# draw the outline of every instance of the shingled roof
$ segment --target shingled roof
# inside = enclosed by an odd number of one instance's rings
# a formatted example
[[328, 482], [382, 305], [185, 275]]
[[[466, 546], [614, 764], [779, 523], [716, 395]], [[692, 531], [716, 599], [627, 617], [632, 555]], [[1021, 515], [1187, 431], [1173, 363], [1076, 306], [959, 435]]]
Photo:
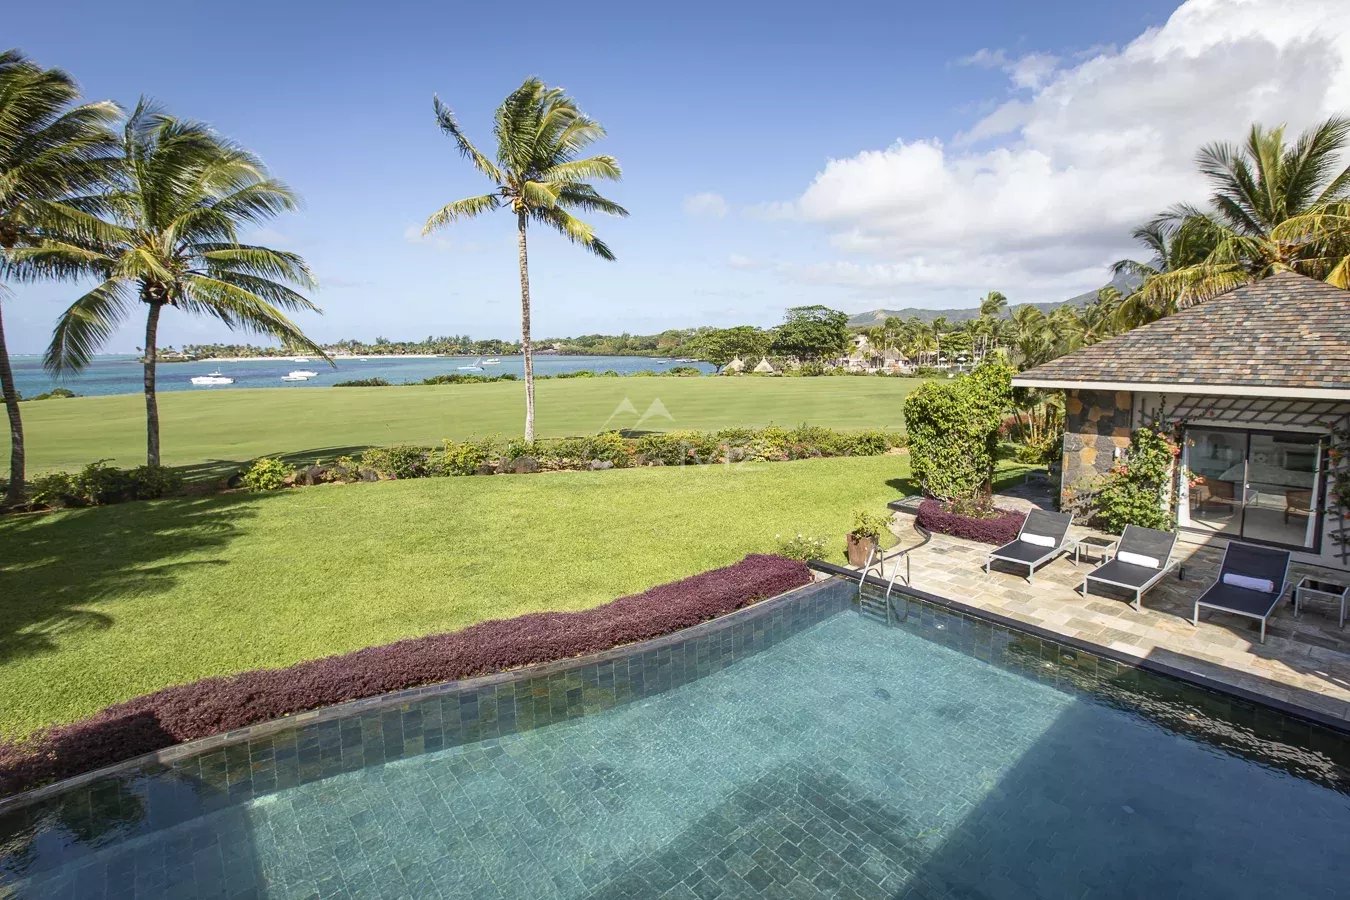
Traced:
[[1242, 388], [1241, 393], [1259, 394], [1265, 388], [1275, 395], [1350, 396], [1350, 292], [1289, 271], [1236, 289], [1168, 317], [1059, 358], [1018, 375], [1013, 383], [1031, 387], [1090, 387], [1128, 389], [1136, 385], [1195, 392], [1202, 387], [1212, 394], [1222, 387]]

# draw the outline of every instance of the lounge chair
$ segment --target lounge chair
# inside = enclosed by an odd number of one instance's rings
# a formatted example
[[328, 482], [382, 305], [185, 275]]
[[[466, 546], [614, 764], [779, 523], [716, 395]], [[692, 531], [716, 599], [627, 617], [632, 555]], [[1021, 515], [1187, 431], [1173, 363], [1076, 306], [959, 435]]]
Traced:
[[1289, 551], [1249, 544], [1236, 541], [1229, 541], [1216, 581], [1194, 601], [1193, 625], [1198, 625], [1199, 610], [1204, 607], [1260, 620], [1260, 642], [1265, 643], [1266, 624], [1285, 589], [1291, 556]]
[[1142, 595], [1164, 577], [1175, 565], [1172, 554], [1177, 538], [1177, 534], [1133, 525], [1127, 525], [1118, 543], [1114, 558], [1105, 561], [1086, 575], [1081, 591], [1086, 598], [1091, 581], [1131, 590], [1134, 595], [1133, 607], [1137, 610], [1141, 608]]
[[1030, 584], [1036, 568], [1068, 550], [1067, 532], [1071, 523], [1071, 515], [1041, 510], [1032, 510], [1025, 519], [1016, 540], [1000, 547], [990, 553], [984, 565], [985, 571], [989, 573], [992, 560], [999, 560], [1025, 566], [1028, 570], [1027, 579]]

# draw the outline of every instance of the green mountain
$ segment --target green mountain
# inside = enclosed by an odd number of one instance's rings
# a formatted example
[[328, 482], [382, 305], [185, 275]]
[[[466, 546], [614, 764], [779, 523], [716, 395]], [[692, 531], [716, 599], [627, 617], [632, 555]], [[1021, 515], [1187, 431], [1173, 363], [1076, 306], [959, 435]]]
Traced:
[[[848, 323], [850, 327], [859, 328], [871, 327], [882, 324], [887, 317], [893, 316], [903, 320], [913, 316], [924, 322], [931, 322], [940, 317], [944, 317], [953, 324], [979, 318], [979, 306], [943, 309], [930, 309], [910, 307], [896, 309], [882, 308], [851, 315]], [[1030, 303], [1046, 313], [1062, 305], [1082, 306], [1095, 299], [1097, 291], [1093, 290], [1062, 301]], [[1138, 280], [1123, 276], [1116, 276], [1107, 284], [1126, 294], [1138, 287]], [[1010, 308], [1027, 305], [1010, 300]]]

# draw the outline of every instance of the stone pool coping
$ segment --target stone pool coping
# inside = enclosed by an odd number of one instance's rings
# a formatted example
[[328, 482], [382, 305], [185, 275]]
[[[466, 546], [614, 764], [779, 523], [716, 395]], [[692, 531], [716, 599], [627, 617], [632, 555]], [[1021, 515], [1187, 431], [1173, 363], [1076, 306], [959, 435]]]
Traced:
[[[1271, 709], [1284, 715], [1310, 723], [1350, 738], [1350, 721], [1319, 710], [1249, 689], [1159, 661], [1123, 652], [1114, 648], [1013, 618], [952, 598], [896, 583], [891, 589], [892, 594], [900, 594], [1045, 640], [1050, 641], [1110, 660], [1120, 665], [1147, 671], [1194, 685], [1205, 690]], [[811, 560], [807, 565], [815, 571], [845, 579], [858, 584], [860, 579], [858, 570], [820, 560]], [[886, 580], [870, 574], [861, 579], [867, 584], [884, 591], [889, 587]]]
[[752, 603], [737, 610], [649, 640], [623, 644], [595, 653], [519, 667], [474, 677], [436, 683], [325, 706], [174, 745], [0, 799], [0, 815], [7, 814], [106, 778], [129, 774], [149, 766], [164, 766], [218, 749], [299, 728], [406, 705], [429, 698], [475, 692], [498, 685], [548, 677], [582, 668], [665, 649], [745, 621], [753, 621], [809, 594], [828, 588], [832, 580], [817, 580]]

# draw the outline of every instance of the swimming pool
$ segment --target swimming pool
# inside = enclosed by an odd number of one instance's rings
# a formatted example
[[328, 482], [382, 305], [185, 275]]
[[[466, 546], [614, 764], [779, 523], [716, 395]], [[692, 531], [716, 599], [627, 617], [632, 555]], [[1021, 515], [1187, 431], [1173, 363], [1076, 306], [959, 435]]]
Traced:
[[356, 706], [355, 714], [259, 734], [203, 754], [101, 780], [0, 818], [0, 888], [22, 896], [797, 897], [1329, 896], [1350, 881], [1350, 858], [1342, 850], [1350, 825], [1350, 747], [1343, 736], [1291, 717], [911, 600], [891, 622], [864, 614], [851, 601], [857, 585], [834, 579], [645, 648], [529, 676], [491, 679], [468, 690], [424, 692], [394, 706]]

